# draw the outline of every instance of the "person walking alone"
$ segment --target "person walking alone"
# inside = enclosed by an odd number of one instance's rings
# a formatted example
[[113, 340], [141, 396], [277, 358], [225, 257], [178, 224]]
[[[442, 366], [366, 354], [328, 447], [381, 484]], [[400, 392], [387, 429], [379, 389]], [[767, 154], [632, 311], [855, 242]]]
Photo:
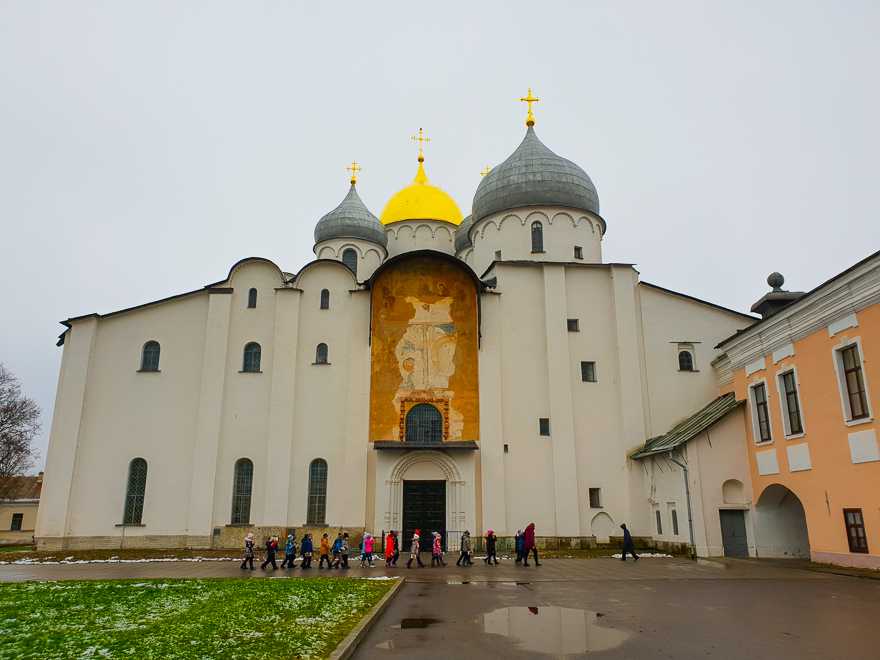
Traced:
[[278, 567], [276, 561], [276, 554], [278, 547], [278, 542], [277, 537], [273, 536], [268, 538], [265, 544], [266, 552], [266, 559], [261, 565], [261, 570], [265, 570], [268, 565], [272, 565], [273, 570], [277, 570]]
[[534, 557], [534, 563], [536, 567], [540, 566], [535, 539], [535, 524], [530, 522], [523, 533], [523, 566], [528, 567], [529, 565], [528, 560], [530, 552]]
[[493, 530], [489, 529], [486, 534], [485, 541], [486, 539], [486, 556], [483, 561], [488, 565], [492, 564], [494, 559], [495, 566], [499, 563], [496, 552], [497, 538]]
[[638, 561], [639, 558], [635, 551], [634, 543], [630, 532], [625, 523], [619, 525], [623, 531], [623, 540], [622, 561], [626, 561], [627, 553], [631, 554], [634, 560]]
[[473, 564], [470, 558], [471, 550], [471, 543], [469, 531], [465, 530], [462, 534], [460, 545], [460, 555], [456, 563], [457, 566], [469, 566]]
[[410, 568], [414, 558], [417, 562], [418, 567], [424, 567], [424, 565], [420, 558], [420, 536], [418, 528], [414, 533], [411, 542], [410, 557], [405, 567]]
[[241, 569], [245, 569], [249, 566], [250, 570], [255, 570], [254, 564], [255, 546], [254, 536], [252, 532], [248, 532], [245, 538], [244, 545], [244, 557], [241, 565]]

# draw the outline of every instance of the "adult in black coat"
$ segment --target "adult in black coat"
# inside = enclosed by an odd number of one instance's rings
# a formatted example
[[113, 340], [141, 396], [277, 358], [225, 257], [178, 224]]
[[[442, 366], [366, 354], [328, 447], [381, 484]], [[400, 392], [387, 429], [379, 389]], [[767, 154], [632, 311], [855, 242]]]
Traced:
[[627, 553], [630, 553], [635, 561], [638, 561], [639, 557], [635, 552], [633, 540], [629, 530], [627, 528], [626, 524], [621, 524], [620, 526], [623, 531], [623, 540], [622, 561], [626, 561]]

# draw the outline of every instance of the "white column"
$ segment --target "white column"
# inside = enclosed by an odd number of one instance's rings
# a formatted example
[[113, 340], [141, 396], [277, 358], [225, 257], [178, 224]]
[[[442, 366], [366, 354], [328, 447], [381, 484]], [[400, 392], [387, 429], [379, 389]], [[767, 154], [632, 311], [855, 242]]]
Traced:
[[580, 536], [580, 521], [572, 396], [571, 387], [571, 375], [572, 371], [566, 322], [567, 316], [565, 270], [564, 265], [551, 265], [545, 264], [543, 268], [545, 317], [550, 415], [550, 438], [553, 454], [556, 524], [555, 536]]
[[65, 338], [44, 477], [35, 531], [39, 546], [41, 539], [60, 538], [69, 534], [69, 501], [75, 470], [91, 357], [94, 350], [97, 328], [97, 316], [75, 322], [67, 332]]
[[292, 453], [295, 388], [295, 370], [298, 341], [299, 311], [302, 291], [294, 288], [276, 288], [275, 293], [275, 317], [272, 350], [273, 356], [267, 446], [267, 463], [265, 497], [261, 524], [275, 526], [287, 526], [291, 522], [288, 517], [290, 477], [290, 465]]
[[213, 504], [216, 480], [217, 460], [221, 428], [223, 393], [226, 374], [231, 302], [231, 289], [209, 290], [208, 312], [204, 344], [199, 402], [196, 432], [193, 454], [192, 482], [190, 495], [187, 533], [194, 545], [203, 542], [206, 536], [210, 541], [213, 524]]

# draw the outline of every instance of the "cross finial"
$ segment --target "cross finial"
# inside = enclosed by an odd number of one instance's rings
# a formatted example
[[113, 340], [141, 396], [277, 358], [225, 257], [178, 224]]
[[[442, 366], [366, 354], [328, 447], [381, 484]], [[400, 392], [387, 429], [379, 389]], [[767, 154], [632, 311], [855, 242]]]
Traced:
[[540, 99], [533, 96], [532, 89], [528, 88], [528, 95], [519, 99], [522, 102], [526, 102], [528, 108], [526, 121], [526, 125], [530, 127], [535, 125], [535, 118], [532, 109], [532, 104], [540, 101]]
[[485, 176], [490, 172], [492, 168], [487, 165], [481, 170], [480, 175], [484, 177]]
[[431, 141], [431, 139], [425, 136], [422, 128], [420, 127], [417, 135], [411, 136], [411, 139], [419, 143], [419, 150], [418, 161], [423, 163], [424, 159], [423, 144], [427, 142]]
[[352, 161], [351, 165], [347, 166], [346, 168], [351, 174], [350, 182], [353, 186], [357, 181], [357, 176], [358, 172], [362, 170], [361, 166], [355, 161]]

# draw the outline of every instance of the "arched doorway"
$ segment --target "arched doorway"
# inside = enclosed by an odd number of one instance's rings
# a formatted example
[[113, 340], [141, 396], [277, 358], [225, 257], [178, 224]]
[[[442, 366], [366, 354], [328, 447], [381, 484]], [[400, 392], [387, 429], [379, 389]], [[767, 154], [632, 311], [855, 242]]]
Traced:
[[421, 403], [412, 407], [406, 415], [406, 431], [405, 438], [406, 442], [420, 444], [440, 444], [443, 439], [443, 419], [441, 413], [435, 406], [425, 403]]
[[804, 507], [795, 493], [781, 484], [771, 484], [761, 493], [754, 510], [757, 553], [759, 557], [796, 558], [810, 558], [810, 550], [808, 532]]

